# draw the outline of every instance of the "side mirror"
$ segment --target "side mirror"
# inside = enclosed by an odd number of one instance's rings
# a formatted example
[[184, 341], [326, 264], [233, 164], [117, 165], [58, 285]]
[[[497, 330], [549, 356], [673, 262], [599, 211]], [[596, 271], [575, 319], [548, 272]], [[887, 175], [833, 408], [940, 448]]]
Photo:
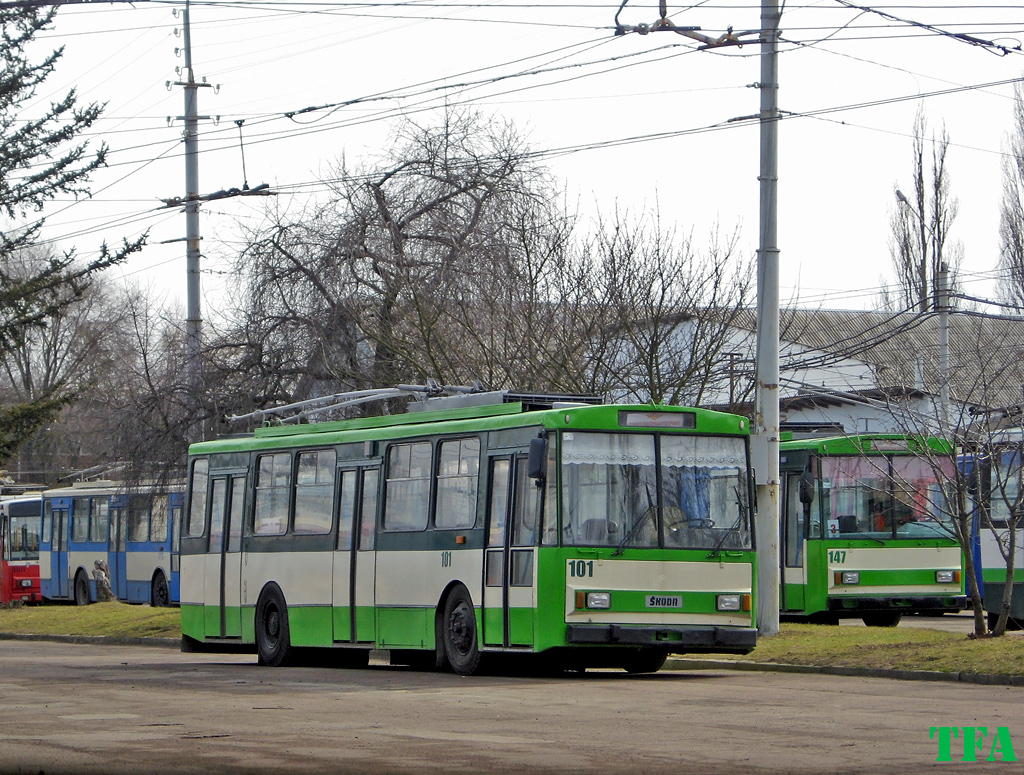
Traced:
[[547, 439], [543, 436], [532, 438], [530, 442], [527, 472], [529, 477], [536, 480], [544, 480], [546, 476], [547, 454]]
[[799, 483], [799, 499], [802, 504], [812, 504], [814, 495], [814, 478], [812, 472], [805, 470], [801, 475]]

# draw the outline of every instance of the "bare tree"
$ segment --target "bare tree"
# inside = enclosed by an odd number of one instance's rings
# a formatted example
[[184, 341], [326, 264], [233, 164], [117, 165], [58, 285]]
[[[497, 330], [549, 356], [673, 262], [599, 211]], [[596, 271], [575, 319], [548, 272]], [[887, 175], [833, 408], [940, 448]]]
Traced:
[[750, 292], [751, 265], [735, 257], [736, 235], [723, 242], [715, 233], [704, 252], [695, 248], [690, 238], [663, 227], [657, 212], [633, 225], [617, 215], [611, 224], [602, 224], [594, 249], [598, 266], [598, 294], [608, 308], [602, 317], [612, 326], [611, 337], [604, 344], [601, 366], [606, 374], [605, 383], [629, 401], [698, 405], [707, 400], [710, 389], [721, 393], [723, 375], [729, 374], [728, 344], [740, 310], [747, 304]]
[[[896, 277], [896, 288], [883, 291], [883, 304], [892, 304], [895, 298], [905, 308], [925, 312], [931, 310], [937, 297], [939, 272], [944, 263], [949, 270], [949, 289], [954, 288], [962, 258], [962, 244], [949, 239], [949, 234], [958, 212], [958, 201], [950, 192], [949, 174], [946, 166], [949, 137], [944, 128], [938, 136], [926, 141], [927, 123], [922, 110], [918, 110], [913, 129], [912, 183], [905, 194], [897, 182], [895, 192], [898, 202], [891, 215], [890, 253]], [[930, 164], [926, 150], [926, 142], [931, 145]]]
[[[894, 419], [905, 433], [925, 436], [939, 428], [955, 449], [958, 464], [949, 471], [943, 457], [930, 453], [927, 457], [942, 487], [931, 506], [935, 513], [946, 513], [950, 516], [953, 533], [963, 552], [969, 594], [974, 612], [976, 638], [987, 633], [996, 637], [1005, 633], [1010, 609], [1019, 533], [1024, 527], [1024, 491], [1021, 487], [1021, 458], [1023, 431], [1020, 427], [1021, 404], [1006, 405], [1006, 398], [1020, 388], [1024, 353], [1005, 327], [991, 326], [985, 316], [971, 316], [968, 330], [958, 339], [962, 344], [953, 354], [958, 367], [953, 393], [959, 407], [947, 418], [936, 401], [929, 412], [894, 398], [889, 407]], [[984, 598], [976, 582], [982, 569], [975, 566], [974, 540], [978, 538], [996, 545], [1006, 570], [1004, 585], [997, 585], [1000, 615], [985, 622], [984, 611], [993, 611], [994, 595], [986, 582]]]
[[247, 290], [230, 332], [214, 345], [213, 359], [224, 356], [222, 371], [237, 371], [240, 364], [253, 379], [251, 392], [255, 406], [343, 390], [441, 377], [449, 383], [474, 380], [529, 389], [543, 382], [567, 389], [584, 384], [575, 354], [588, 336], [588, 270], [570, 250], [575, 220], [557, 206], [560, 197], [542, 168], [533, 163], [512, 127], [472, 114], [446, 112], [436, 126], [403, 125], [388, 155], [369, 168], [354, 172], [343, 165], [336, 173], [331, 202], [293, 216], [278, 212], [272, 225], [252, 237], [238, 264]]
[[1003, 157], [1003, 186], [1000, 213], [1000, 258], [1001, 278], [998, 291], [1004, 300], [1024, 308], [1024, 89], [1018, 82], [1014, 87], [1014, 120], [1013, 127], [1007, 138], [1007, 151]]

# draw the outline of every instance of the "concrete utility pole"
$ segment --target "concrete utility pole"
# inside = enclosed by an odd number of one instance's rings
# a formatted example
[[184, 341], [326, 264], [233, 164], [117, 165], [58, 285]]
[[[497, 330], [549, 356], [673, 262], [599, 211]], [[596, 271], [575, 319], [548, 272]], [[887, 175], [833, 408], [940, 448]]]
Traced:
[[[779, 385], [779, 253], [777, 245], [777, 141], [779, 114], [777, 104], [778, 81], [777, 69], [780, 10], [776, 0], [762, 0], [759, 36], [761, 45], [760, 110], [760, 246], [758, 252], [757, 345], [757, 397], [756, 420], [751, 443], [757, 479], [757, 522], [755, 528], [758, 555], [757, 604], [758, 633], [764, 637], [779, 633], [780, 567], [779, 538], [780, 534]], [[702, 49], [743, 44], [742, 38], [755, 33], [751, 31], [734, 33], [732, 28], [716, 39], [702, 34], [699, 27], [678, 27], [668, 17], [667, 0], [659, 0], [660, 18], [653, 23], [628, 26], [620, 23], [619, 16], [626, 4], [622, 3], [615, 18], [615, 34], [672, 32], [702, 42]]]
[[950, 422], [949, 405], [949, 342], [948, 337], [949, 315], [949, 302], [948, 269], [946, 263], [942, 262], [939, 268], [937, 290], [937, 304], [939, 316], [940, 381], [940, 430], [944, 432], [948, 427]]
[[190, 388], [196, 392], [200, 386], [202, 378], [201, 361], [202, 344], [201, 333], [200, 286], [200, 251], [198, 129], [198, 123], [201, 117], [198, 113], [198, 89], [212, 84], [196, 83], [192, 64], [189, 16], [189, 2], [186, 0], [183, 16], [184, 53], [185, 63], [185, 80], [174, 83], [184, 88], [185, 103], [184, 108], [184, 134], [186, 170], [186, 193], [185, 200], [186, 222], [187, 304], [186, 331], [186, 371]]
[[758, 448], [764, 457], [760, 462], [765, 472], [757, 472], [757, 510], [756, 536], [758, 557], [757, 610], [758, 635], [771, 636], [779, 633], [780, 567], [779, 539], [780, 531], [780, 478], [779, 445], [780, 423], [779, 396], [779, 254], [777, 238], [778, 47], [780, 11], [776, 0], [762, 0], [761, 15], [760, 136], [760, 236], [757, 265], [758, 274], [756, 400]]

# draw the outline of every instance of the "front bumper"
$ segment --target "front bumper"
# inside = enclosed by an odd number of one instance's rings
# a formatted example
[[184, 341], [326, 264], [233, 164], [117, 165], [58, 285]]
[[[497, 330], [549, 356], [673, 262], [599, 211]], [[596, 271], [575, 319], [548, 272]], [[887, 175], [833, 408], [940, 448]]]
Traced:
[[857, 615], [867, 612], [897, 612], [912, 613], [916, 611], [945, 612], [956, 612], [969, 609], [969, 601], [966, 595], [936, 595], [932, 596], [890, 596], [878, 597], [858, 596], [828, 597], [828, 611], [839, 614], [846, 612]]
[[674, 653], [749, 653], [756, 646], [756, 628], [706, 626], [700, 625], [664, 625], [656, 626], [601, 624], [568, 624], [567, 629], [567, 642], [571, 645], [613, 645], [658, 647]]

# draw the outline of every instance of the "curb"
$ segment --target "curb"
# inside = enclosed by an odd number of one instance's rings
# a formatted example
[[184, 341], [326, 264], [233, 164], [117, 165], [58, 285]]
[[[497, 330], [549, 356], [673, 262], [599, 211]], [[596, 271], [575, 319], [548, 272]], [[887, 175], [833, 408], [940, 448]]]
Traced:
[[100, 645], [119, 645], [144, 646], [180, 649], [181, 645], [181, 638], [153, 638], [137, 637], [101, 636], [49, 635], [12, 633], [0, 633], [0, 641], [6, 640], [23, 641], [38, 641], [75, 644]]
[[725, 660], [712, 660], [679, 658], [668, 660], [665, 668], [680, 670], [728, 670], [835, 675], [853, 677], [865, 677], [907, 680], [968, 683], [982, 685], [1024, 687], [1024, 676], [959, 672], [918, 671], [876, 668], [864, 668], [833, 666], [816, 666], [773, 663], [744, 662]]

